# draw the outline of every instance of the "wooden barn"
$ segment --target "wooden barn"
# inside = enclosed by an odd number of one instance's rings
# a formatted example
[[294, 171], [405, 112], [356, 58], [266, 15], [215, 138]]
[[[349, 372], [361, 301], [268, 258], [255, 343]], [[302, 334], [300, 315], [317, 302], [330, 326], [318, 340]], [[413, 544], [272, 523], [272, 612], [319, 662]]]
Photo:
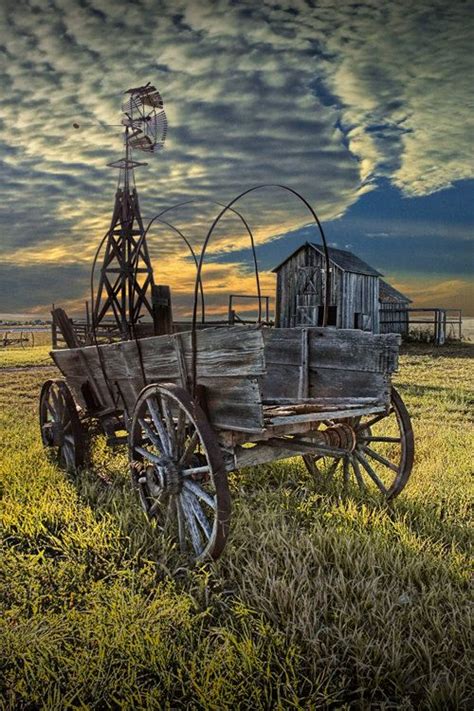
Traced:
[[404, 336], [408, 335], [409, 327], [409, 309], [412, 301], [406, 296], [382, 279], [380, 279], [380, 284], [379, 288], [380, 292], [380, 333], [398, 333]]
[[[310, 325], [318, 326], [322, 324], [323, 314], [323, 298], [326, 275], [324, 253], [322, 245], [307, 242], [290, 255], [272, 271], [277, 274], [277, 283], [275, 321], [277, 327], [290, 327]], [[340, 328], [359, 329], [379, 334], [379, 289], [380, 273], [362, 260], [350, 252], [329, 247], [331, 279], [331, 293], [328, 324]]]

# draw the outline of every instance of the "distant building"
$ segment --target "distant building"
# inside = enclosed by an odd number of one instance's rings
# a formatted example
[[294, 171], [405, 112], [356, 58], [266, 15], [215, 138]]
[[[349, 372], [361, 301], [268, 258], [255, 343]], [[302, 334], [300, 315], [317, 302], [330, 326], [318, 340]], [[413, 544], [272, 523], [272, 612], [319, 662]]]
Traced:
[[412, 301], [406, 296], [382, 279], [379, 280], [380, 304], [380, 333], [398, 333], [404, 336], [408, 335], [409, 325], [409, 314], [408, 310]]
[[[411, 301], [381, 279], [380, 273], [351, 252], [333, 248], [329, 248], [331, 282], [331, 291], [327, 324], [339, 328], [354, 328], [380, 333], [381, 308], [383, 312], [383, 332], [404, 333], [404, 324], [392, 323], [401, 319], [402, 301], [407, 307]], [[290, 327], [310, 325], [322, 325], [326, 274], [324, 252], [322, 245], [307, 242], [292, 253], [272, 271], [277, 274], [277, 286], [275, 322], [277, 327]], [[397, 308], [392, 308], [395, 303]]]

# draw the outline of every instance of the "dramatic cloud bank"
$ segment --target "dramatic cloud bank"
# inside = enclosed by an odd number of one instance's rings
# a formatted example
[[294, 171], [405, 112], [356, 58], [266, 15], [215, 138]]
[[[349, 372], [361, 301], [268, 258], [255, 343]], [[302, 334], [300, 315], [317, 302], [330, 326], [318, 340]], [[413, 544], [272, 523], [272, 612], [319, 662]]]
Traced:
[[[119, 129], [105, 126], [119, 123], [123, 89], [152, 80], [165, 97], [170, 126], [166, 148], [136, 174], [144, 213], [150, 216], [168, 205], [191, 198], [226, 201], [253, 184], [276, 182], [290, 185], [305, 194], [325, 220], [336, 219], [384, 177], [408, 196], [429, 194], [474, 175], [472, 155], [472, 67], [474, 32], [468, 2], [366, 0], [359, 3], [337, 0], [244, 1], [140, 0], [130, 2], [111, 0], [2, 0], [0, 12], [0, 78], [3, 89], [0, 123], [0, 157], [3, 173], [0, 256], [12, 280], [35, 273], [26, 297], [14, 301], [5, 277], [0, 286], [0, 311], [42, 306], [55, 298], [74, 300], [86, 295], [87, 279], [81, 281], [110, 217], [116, 174], [105, 166], [121, 154]], [[307, 214], [295, 202], [277, 193], [261, 192], [241, 203], [260, 241], [307, 223]], [[193, 273], [179, 244], [170, 232], [160, 231], [156, 260], [163, 279], [183, 274], [178, 291]], [[217, 208], [208, 204], [205, 211], [190, 210], [172, 216], [197, 244], [201, 243], [209, 220]], [[237, 220], [231, 218], [216, 235], [212, 250], [238, 250], [248, 239]], [[247, 271], [235, 261], [225, 274], [214, 276], [210, 289], [217, 294], [226, 281], [247, 280]], [[55, 284], [49, 299], [44, 289], [48, 283]], [[73, 120], [83, 124], [80, 131], [72, 129]]]

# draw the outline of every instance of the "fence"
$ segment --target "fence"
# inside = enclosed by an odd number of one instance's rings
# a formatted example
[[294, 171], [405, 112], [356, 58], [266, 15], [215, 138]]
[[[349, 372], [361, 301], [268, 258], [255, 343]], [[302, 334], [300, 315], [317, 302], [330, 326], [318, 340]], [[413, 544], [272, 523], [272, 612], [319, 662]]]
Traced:
[[443, 345], [448, 338], [462, 339], [462, 311], [458, 309], [428, 308], [407, 308], [400, 314], [400, 318], [394, 319], [392, 315], [385, 321], [381, 319], [381, 332], [388, 332], [384, 326], [392, 325], [395, 332], [420, 336], [424, 333], [437, 345]]

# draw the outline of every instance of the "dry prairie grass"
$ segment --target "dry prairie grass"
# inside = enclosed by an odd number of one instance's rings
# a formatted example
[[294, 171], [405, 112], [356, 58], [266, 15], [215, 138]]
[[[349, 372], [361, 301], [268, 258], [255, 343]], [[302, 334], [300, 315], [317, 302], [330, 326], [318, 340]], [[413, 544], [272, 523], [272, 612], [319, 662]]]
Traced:
[[404, 354], [396, 383], [412, 414], [416, 439], [416, 466], [406, 490], [390, 509], [351, 491], [343, 497], [338, 486], [313, 481], [297, 459], [231, 475], [234, 504], [232, 535], [223, 558], [214, 565], [187, 571], [170, 542], [159, 540], [145, 520], [129, 486], [125, 452], [111, 456], [100, 437], [94, 443], [91, 466], [76, 483], [47, 459], [40, 446], [36, 416], [39, 386], [54, 370], [0, 371], [0, 482], [2, 487], [0, 589], [2, 611], [0, 663], [2, 708], [203, 708], [472, 709], [470, 578], [472, 479], [472, 388], [474, 369], [471, 349], [439, 351], [418, 347]]

